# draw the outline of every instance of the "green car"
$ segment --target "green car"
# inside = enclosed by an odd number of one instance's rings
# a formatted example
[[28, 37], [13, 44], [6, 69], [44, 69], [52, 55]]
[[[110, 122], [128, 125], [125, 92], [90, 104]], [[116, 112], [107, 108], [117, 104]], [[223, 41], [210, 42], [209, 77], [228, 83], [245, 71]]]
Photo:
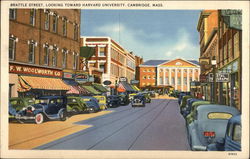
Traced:
[[187, 115], [186, 120], [188, 126], [194, 119], [195, 114], [197, 109], [200, 105], [204, 105], [212, 103], [209, 101], [197, 101], [193, 103], [192, 106], [190, 114]]
[[29, 105], [35, 104], [35, 100], [31, 98], [27, 97], [21, 98], [23, 97], [13, 97], [9, 99], [9, 101], [11, 105], [16, 111], [17, 112], [21, 110], [25, 107]]
[[146, 92], [142, 92], [138, 94], [143, 94], [146, 100], [146, 103], [151, 103], [150, 93]]
[[86, 103], [83, 98], [79, 97], [69, 96], [71, 97], [67, 97], [67, 112], [70, 113], [77, 114], [85, 112], [87, 108], [86, 105]]
[[188, 95], [184, 96], [183, 96], [180, 106], [180, 110], [184, 107], [185, 107], [187, 103], [187, 99], [192, 98], [192, 96]]

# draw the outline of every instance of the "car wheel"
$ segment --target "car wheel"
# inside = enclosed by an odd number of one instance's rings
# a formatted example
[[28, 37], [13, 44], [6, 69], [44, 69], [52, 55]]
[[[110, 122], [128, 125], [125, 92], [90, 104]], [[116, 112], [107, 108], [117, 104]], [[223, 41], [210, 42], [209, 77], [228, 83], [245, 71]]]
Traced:
[[39, 114], [36, 114], [35, 118], [35, 122], [36, 124], [40, 124], [44, 122], [44, 115], [41, 113], [37, 113]]
[[67, 116], [65, 111], [61, 111], [59, 115], [59, 117], [61, 121], [65, 121]]

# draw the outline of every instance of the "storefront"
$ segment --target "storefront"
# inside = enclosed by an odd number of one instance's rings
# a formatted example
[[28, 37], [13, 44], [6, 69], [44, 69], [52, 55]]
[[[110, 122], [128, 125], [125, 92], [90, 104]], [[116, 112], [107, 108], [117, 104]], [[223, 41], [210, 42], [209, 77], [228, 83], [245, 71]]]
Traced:
[[62, 71], [58, 69], [54, 69], [42, 67], [34, 66], [19, 64], [9, 64], [9, 97], [26, 97], [24, 96], [35, 97], [49, 95], [65, 95], [68, 90], [70, 89], [68, 85], [65, 84], [62, 80]]

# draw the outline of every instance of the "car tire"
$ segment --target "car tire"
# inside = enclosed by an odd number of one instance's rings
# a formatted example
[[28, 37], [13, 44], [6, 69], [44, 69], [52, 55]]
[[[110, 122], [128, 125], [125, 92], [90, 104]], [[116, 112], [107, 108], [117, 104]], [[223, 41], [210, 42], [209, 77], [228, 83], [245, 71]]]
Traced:
[[65, 121], [67, 118], [67, 113], [65, 111], [61, 111], [59, 115], [59, 117], [61, 121]]
[[73, 114], [80, 114], [80, 112], [78, 108], [73, 108], [72, 110]]
[[35, 115], [35, 122], [36, 124], [40, 124], [44, 122], [44, 118], [45, 119], [43, 114], [41, 113], [39, 113]]

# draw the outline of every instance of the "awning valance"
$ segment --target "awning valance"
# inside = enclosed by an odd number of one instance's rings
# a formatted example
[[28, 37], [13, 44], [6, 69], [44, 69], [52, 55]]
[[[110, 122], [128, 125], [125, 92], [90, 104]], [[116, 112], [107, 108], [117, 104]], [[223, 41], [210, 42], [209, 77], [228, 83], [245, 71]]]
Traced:
[[95, 83], [91, 84], [95, 87], [94, 88], [98, 90], [99, 91], [104, 92], [108, 92], [108, 91], [103, 85]]
[[18, 91], [20, 92], [24, 92], [28, 91], [32, 89], [36, 89], [51, 90], [68, 90], [71, 88], [63, 82], [62, 79], [54, 78], [41, 77], [29, 76], [19, 76], [18, 81], [19, 79]]

